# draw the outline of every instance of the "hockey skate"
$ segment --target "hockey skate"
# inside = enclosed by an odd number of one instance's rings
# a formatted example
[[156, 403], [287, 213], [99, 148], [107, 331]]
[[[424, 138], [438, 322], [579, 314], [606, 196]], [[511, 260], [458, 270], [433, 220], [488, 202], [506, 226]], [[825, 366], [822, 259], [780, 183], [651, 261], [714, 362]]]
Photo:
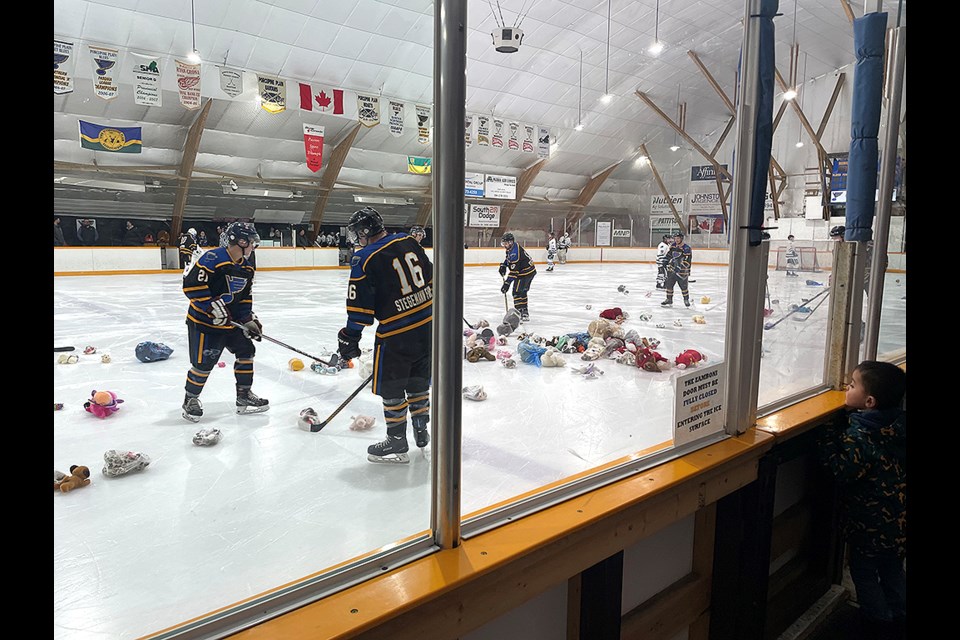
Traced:
[[408, 446], [405, 435], [393, 436], [388, 435], [384, 441], [368, 446], [368, 460], [375, 463], [409, 463]]
[[529, 321], [530, 319], [529, 313], [525, 310], [524, 310], [522, 311], [521, 312], [521, 316], [520, 321], [524, 323]]
[[670, 307], [672, 307], [673, 301], [672, 303], [672, 299], [668, 299], [661, 302], [661, 306]]
[[269, 408], [269, 400], [260, 398], [251, 392], [250, 389], [237, 390], [236, 407], [236, 413], [242, 415], [244, 414], [266, 412]]
[[687, 308], [691, 307], [691, 303], [689, 299], [688, 298], [684, 298], [684, 303]]
[[183, 410], [182, 415], [185, 419], [195, 423], [199, 421], [203, 414], [202, 406], [197, 396], [186, 395], [182, 407]]
[[550, 272], [554, 270], [554, 266], [553, 265], [549, 265], [546, 269], [547, 272]]
[[426, 424], [421, 427], [414, 425], [414, 433], [416, 446], [421, 449], [427, 447], [430, 441], [429, 428]]

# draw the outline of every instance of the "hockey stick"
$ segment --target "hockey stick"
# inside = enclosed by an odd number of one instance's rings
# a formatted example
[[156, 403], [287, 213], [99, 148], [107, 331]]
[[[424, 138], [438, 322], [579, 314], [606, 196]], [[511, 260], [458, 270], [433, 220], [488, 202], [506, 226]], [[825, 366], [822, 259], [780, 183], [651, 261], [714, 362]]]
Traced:
[[346, 407], [373, 378], [373, 374], [372, 374], [366, 378], [361, 385], [356, 388], [344, 401], [344, 402], [331, 413], [326, 420], [317, 425], [311, 425], [310, 430], [311, 433], [316, 433], [320, 431], [341, 411]]
[[[507, 313], [509, 309], [508, 308], [507, 297], [507, 293], [503, 291], [503, 296], [505, 308], [505, 313]], [[506, 280], [502, 275], [502, 281], [505, 285], [506, 284]]]
[[805, 322], [815, 310], [824, 303], [828, 298], [824, 297], [821, 301], [816, 304], [805, 316], [801, 317], [799, 316], [794, 318], [795, 321], [801, 322]]
[[475, 330], [478, 328], [467, 321], [466, 321], [465, 317], [463, 317], [463, 322], [471, 329]]
[[[768, 330], [773, 328], [781, 322], [795, 313], [799, 310], [799, 306], [797, 309], [792, 310], [779, 319], [775, 322], [764, 324], [764, 330]], [[825, 289], [811, 298], [810, 300], [807, 300], [808, 303], [813, 301], [822, 296], [829, 293], [829, 289]]]
[[[329, 362], [316, 356], [310, 354], [295, 348], [280, 341], [264, 334], [260, 332], [259, 337], [260, 337], [295, 352], [310, 358], [327, 366], [335, 367], [339, 367], [339, 356], [335, 353]], [[242, 330], [247, 328], [243, 325], [234, 321], [230, 321], [233, 326]]]
[[53, 351], [56, 352], [66, 352], [73, 351], [75, 350], [75, 346], [65, 346], [61, 347], [55, 347]]

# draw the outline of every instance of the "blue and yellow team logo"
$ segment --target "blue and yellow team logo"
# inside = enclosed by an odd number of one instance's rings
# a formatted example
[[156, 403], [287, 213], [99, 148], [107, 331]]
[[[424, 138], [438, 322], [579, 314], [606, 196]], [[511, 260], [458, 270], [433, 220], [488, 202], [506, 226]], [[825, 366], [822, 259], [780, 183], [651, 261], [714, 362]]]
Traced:
[[109, 127], [79, 120], [79, 124], [81, 145], [83, 148], [100, 151], [127, 153], [141, 153], [142, 143], [141, 127]]

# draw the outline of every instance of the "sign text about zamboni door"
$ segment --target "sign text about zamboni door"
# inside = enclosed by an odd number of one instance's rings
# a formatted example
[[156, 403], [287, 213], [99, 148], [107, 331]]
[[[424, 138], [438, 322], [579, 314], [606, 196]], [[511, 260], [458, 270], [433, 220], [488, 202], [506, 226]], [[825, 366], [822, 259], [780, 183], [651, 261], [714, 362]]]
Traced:
[[722, 363], [709, 366], [701, 366], [691, 371], [686, 371], [676, 378], [674, 420], [674, 443], [679, 445], [723, 430], [724, 399], [723, 394], [724, 382]]

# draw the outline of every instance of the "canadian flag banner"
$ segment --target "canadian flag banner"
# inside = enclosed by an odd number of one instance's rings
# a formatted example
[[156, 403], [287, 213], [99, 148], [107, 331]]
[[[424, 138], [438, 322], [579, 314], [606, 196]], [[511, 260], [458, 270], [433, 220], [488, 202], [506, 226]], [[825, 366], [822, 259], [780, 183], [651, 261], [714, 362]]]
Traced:
[[344, 115], [344, 93], [343, 89], [338, 89], [303, 83], [299, 83], [300, 97], [300, 110], [340, 115]]
[[308, 168], [313, 172], [317, 172], [322, 167], [322, 155], [324, 139], [324, 127], [304, 123], [303, 128], [306, 160]]

